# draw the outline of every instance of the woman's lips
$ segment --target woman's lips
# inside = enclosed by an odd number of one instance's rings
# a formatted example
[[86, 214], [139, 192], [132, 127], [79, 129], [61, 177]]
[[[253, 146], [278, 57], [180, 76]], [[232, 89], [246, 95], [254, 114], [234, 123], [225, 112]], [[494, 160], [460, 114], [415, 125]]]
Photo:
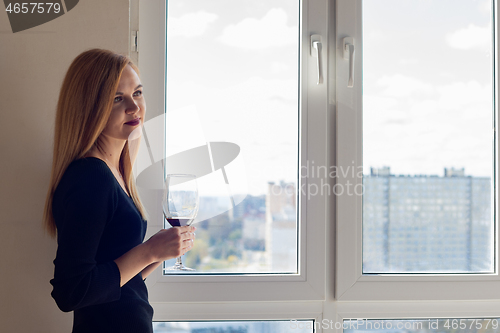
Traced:
[[135, 126], [139, 124], [140, 122], [140, 118], [136, 118], [138, 119], [135, 119], [131, 121], [124, 123], [127, 125]]

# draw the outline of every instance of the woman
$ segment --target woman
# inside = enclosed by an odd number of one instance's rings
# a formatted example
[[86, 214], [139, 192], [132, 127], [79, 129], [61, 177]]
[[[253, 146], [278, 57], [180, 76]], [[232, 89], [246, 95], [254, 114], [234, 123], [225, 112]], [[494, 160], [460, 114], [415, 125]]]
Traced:
[[45, 207], [44, 220], [46, 230], [53, 236], [57, 236], [58, 248], [56, 253], [52, 295], [61, 311], [74, 311], [73, 332], [132, 332], [137, 333], [152, 332], [152, 308], [149, 303], [144, 279], [165, 260], [179, 256], [191, 249], [194, 240], [193, 227], [181, 227], [162, 230], [143, 243], [146, 230], [145, 211], [137, 192], [132, 173], [132, 166], [137, 152], [128, 150], [133, 146], [128, 140], [130, 135], [143, 124], [146, 108], [142, 87], [136, 66], [127, 57], [104, 50], [95, 49], [84, 52], [75, 59], [68, 70], [61, 89], [57, 109], [52, 174]]

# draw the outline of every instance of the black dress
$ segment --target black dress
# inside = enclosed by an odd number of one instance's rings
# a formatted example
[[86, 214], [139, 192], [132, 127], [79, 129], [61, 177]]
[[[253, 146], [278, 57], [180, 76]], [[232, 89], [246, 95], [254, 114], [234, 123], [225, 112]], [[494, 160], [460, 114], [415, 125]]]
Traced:
[[73, 161], [65, 172], [54, 194], [53, 201], [53, 213], [57, 229], [58, 250], [54, 261], [55, 269], [54, 278], [50, 281], [53, 286], [52, 296], [62, 311], [74, 311], [73, 333], [86, 332], [127, 332], [140, 333], [153, 332], [152, 325], [153, 310], [148, 301], [147, 289], [140, 273], [120, 288], [120, 272], [114, 260], [144, 241], [147, 223], [142, 218], [133, 201], [123, 190], [104, 161], [91, 157]]

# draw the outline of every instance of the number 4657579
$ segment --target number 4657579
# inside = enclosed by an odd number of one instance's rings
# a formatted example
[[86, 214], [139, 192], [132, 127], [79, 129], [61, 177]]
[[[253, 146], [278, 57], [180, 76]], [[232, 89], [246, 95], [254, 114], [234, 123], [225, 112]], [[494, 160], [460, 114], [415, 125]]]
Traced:
[[487, 329], [490, 327], [496, 330], [499, 326], [499, 323], [497, 319], [447, 319], [444, 325], [445, 328], [454, 330], [459, 329], [474, 329], [478, 330], [482, 329]]
[[37, 13], [41, 14], [46, 13], [59, 13], [61, 9], [61, 5], [58, 3], [13, 3], [15, 4], [9, 3], [6, 9], [7, 13], [12, 13], [12, 12], [16, 14], [21, 13]]

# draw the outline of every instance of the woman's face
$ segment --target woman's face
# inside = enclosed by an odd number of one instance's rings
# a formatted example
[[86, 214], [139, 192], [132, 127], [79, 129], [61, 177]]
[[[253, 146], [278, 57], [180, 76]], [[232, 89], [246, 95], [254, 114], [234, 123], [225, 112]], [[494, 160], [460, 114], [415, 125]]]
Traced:
[[101, 134], [117, 139], [127, 140], [134, 129], [136, 129], [143, 123], [146, 110], [146, 105], [143, 93], [143, 88], [140, 80], [137, 74], [130, 65], [127, 65], [123, 72], [116, 91], [111, 113], [105, 128]]

